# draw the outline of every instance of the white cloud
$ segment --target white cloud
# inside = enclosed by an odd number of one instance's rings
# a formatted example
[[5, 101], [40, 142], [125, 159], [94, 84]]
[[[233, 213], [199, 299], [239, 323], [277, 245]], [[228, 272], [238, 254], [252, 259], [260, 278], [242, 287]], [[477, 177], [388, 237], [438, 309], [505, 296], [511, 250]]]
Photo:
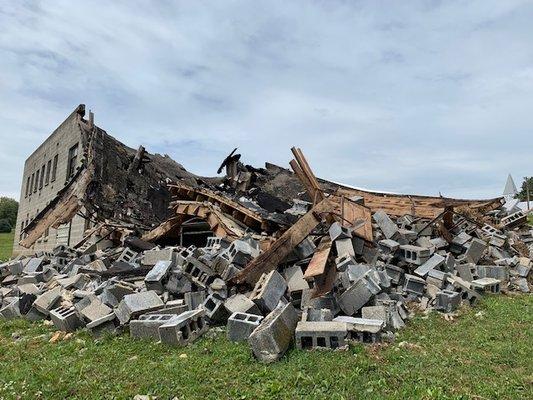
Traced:
[[96, 112], [96, 123], [133, 148], [143, 142], [151, 151], [168, 153], [193, 172], [212, 175], [227, 152], [238, 145], [246, 162], [260, 165], [266, 160], [287, 166], [292, 144], [303, 148], [318, 176], [359, 186], [394, 191], [467, 197], [488, 197], [500, 194], [509, 171], [518, 179], [531, 172], [533, 49], [531, 45], [533, 6], [530, 1], [479, 0], [470, 2], [446, 1], [395, 2], [291, 1], [100, 2], [5, 2], [0, 4], [0, 153], [3, 172], [0, 176], [0, 194], [18, 195], [24, 158], [81, 102]]

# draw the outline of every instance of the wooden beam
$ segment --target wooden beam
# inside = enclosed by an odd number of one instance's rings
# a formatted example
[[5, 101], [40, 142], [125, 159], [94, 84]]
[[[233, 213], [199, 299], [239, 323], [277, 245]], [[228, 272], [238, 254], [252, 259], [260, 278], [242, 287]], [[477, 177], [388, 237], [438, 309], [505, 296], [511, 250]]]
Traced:
[[306, 270], [304, 275], [304, 279], [308, 280], [312, 280], [316, 277], [323, 274], [325, 271], [332, 244], [329, 235], [323, 237], [320, 242]]
[[302, 242], [323, 219], [321, 214], [333, 212], [334, 206], [328, 199], [324, 199], [315, 206], [277, 239], [269, 249], [250, 262], [237, 276], [232, 279], [232, 283], [237, 284], [248, 283], [254, 285], [263, 273], [267, 273], [275, 269], [290, 253], [298, 244]]

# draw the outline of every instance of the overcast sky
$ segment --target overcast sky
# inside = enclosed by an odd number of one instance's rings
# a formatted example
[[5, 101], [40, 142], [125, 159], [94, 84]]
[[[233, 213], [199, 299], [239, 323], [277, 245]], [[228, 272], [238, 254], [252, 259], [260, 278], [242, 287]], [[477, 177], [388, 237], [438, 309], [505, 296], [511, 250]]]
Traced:
[[81, 102], [95, 112], [95, 123], [131, 147], [144, 144], [150, 152], [167, 153], [194, 173], [213, 176], [221, 160], [237, 146], [244, 162], [260, 167], [266, 161], [288, 166], [291, 145], [301, 146], [317, 176], [352, 185], [395, 192], [479, 198], [501, 195], [509, 171], [519, 186], [522, 176], [533, 175], [533, 2], [517, 0], [441, 1], [187, 1], [0, 1], [0, 194], [19, 197], [24, 160]]

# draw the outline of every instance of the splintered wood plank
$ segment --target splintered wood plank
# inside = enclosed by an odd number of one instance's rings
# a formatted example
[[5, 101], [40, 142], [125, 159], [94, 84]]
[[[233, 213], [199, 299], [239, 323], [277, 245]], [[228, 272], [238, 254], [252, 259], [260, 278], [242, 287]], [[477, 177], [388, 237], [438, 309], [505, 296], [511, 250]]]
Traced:
[[329, 256], [332, 244], [329, 236], [324, 236], [321, 240], [306, 270], [304, 275], [304, 279], [309, 280], [313, 279], [315, 277], [323, 274], [326, 268], [327, 261]]
[[250, 262], [237, 276], [232, 279], [232, 283], [239, 284], [246, 283], [254, 285], [263, 273], [267, 273], [277, 268], [277, 267], [298, 244], [302, 242], [322, 220], [321, 214], [330, 213], [335, 209], [333, 205], [328, 199], [324, 199], [316, 205], [278, 238], [269, 249]]
[[341, 202], [343, 209], [343, 219], [342, 223], [345, 227], [354, 228], [353, 230], [354, 234], [370, 242], [373, 242], [373, 237], [371, 215], [371, 210], [346, 198]]
[[314, 298], [322, 296], [330, 292], [333, 288], [337, 274], [336, 271], [336, 266], [332, 264], [326, 265], [326, 269], [322, 275], [316, 277], [314, 281], [314, 287], [311, 293], [311, 298]]

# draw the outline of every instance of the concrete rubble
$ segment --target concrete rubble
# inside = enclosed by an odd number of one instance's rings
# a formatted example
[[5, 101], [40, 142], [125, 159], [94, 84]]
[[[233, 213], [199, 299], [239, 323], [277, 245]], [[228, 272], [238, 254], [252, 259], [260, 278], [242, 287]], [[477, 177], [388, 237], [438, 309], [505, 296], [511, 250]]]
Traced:
[[[168, 186], [175, 199], [171, 205], [176, 216], [142, 237], [125, 228], [123, 235], [106, 235], [101, 231], [95, 231], [76, 247], [59, 246], [53, 251], [18, 257], [0, 265], [0, 318], [50, 319], [58, 330], [69, 331], [86, 329], [96, 334], [129, 332], [133, 338], [158, 341], [171, 346], [184, 346], [195, 341], [213, 326], [225, 326], [230, 341], [247, 343], [258, 360], [268, 362], [279, 360], [292, 345], [299, 349], [344, 349], [353, 341], [369, 343], [392, 339], [417, 309], [450, 313], [462, 305], [473, 305], [482, 295], [530, 291], [533, 244], [533, 230], [520, 215], [509, 214], [503, 205], [473, 208], [462, 205], [435, 210], [432, 218], [411, 213], [389, 213], [375, 206], [367, 207], [363, 198], [335, 200], [335, 194], [315, 188], [312, 179], [303, 179], [305, 190], [316, 199], [289, 201], [275, 189], [262, 190], [260, 173], [242, 165], [231, 156], [224, 164], [228, 171], [225, 184], [193, 188], [178, 182]], [[190, 228], [188, 236], [177, 232], [175, 221]]]

